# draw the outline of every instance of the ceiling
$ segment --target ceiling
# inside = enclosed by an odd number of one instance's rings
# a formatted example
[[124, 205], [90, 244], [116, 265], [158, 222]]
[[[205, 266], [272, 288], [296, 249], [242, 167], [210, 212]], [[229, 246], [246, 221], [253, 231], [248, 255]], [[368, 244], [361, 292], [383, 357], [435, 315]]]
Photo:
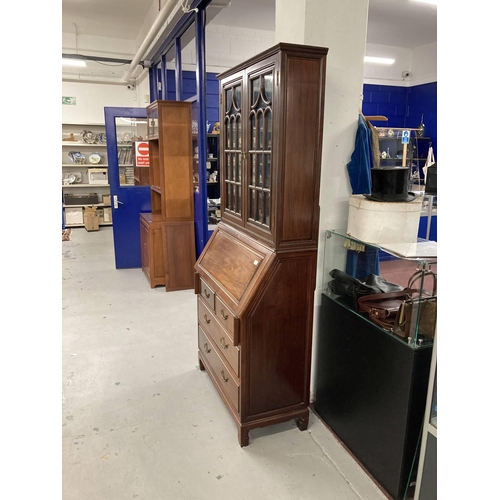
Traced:
[[[142, 26], [156, 1], [159, 7], [164, 5], [166, 0], [62, 0], [62, 32], [126, 40], [135, 41], [140, 34]], [[410, 0], [369, 0], [367, 43], [393, 46], [411, 49], [437, 41], [437, 6]], [[234, 27], [254, 28], [275, 31], [275, 0], [213, 0], [213, 4], [230, 5], [222, 8], [212, 7], [207, 8], [207, 21], [215, 24], [230, 25]], [[188, 0], [184, 0], [185, 3], [192, 3]]]

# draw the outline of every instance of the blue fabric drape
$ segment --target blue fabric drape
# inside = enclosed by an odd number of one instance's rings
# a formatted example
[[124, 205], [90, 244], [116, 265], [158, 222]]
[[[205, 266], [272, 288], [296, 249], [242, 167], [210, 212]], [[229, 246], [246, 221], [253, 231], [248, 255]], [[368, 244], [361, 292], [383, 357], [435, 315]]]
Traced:
[[351, 160], [347, 165], [352, 190], [352, 194], [371, 194], [371, 169], [373, 166], [373, 160], [371, 144], [371, 132], [365, 121], [364, 117], [360, 114], [358, 118], [358, 128], [356, 133], [354, 150], [351, 156]]

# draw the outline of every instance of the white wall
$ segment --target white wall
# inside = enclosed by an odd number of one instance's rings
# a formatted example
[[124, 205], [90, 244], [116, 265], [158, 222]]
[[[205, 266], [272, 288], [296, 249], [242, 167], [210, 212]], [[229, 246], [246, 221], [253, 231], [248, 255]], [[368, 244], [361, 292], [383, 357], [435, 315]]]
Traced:
[[[118, 80], [124, 74], [124, 67], [118, 66], [110, 70], [106, 68], [109, 84], [91, 83], [87, 81], [76, 82], [62, 81], [62, 95], [77, 96], [77, 106], [63, 106], [63, 121], [94, 122], [103, 122], [103, 106], [118, 106], [122, 107], [137, 106], [143, 107], [149, 103], [149, 92], [148, 71], [144, 70], [137, 79], [135, 91], [130, 91]], [[410, 86], [437, 81], [437, 44], [433, 43], [413, 50], [399, 47], [371, 44], [366, 44], [366, 55], [393, 58], [397, 61], [391, 66], [364, 64], [364, 83], [387, 85]], [[206, 71], [218, 73], [229, 69], [275, 44], [275, 31], [237, 28], [209, 23], [206, 28]], [[80, 53], [128, 59], [132, 59], [141, 41], [121, 40], [78, 35], [78, 46]], [[196, 57], [194, 39], [183, 50], [183, 69], [195, 70]], [[63, 32], [63, 52], [74, 52], [76, 48], [74, 34]], [[97, 67], [95, 77], [97, 81], [106, 81], [105, 77], [99, 77]], [[401, 75], [403, 71], [410, 71], [410, 77], [405, 79]]]
[[125, 85], [102, 84], [70, 82], [62, 82], [62, 96], [76, 97], [76, 105], [62, 105], [62, 123], [99, 123], [104, 124], [104, 106], [130, 107], [134, 107], [138, 106], [138, 92], [127, 90]]

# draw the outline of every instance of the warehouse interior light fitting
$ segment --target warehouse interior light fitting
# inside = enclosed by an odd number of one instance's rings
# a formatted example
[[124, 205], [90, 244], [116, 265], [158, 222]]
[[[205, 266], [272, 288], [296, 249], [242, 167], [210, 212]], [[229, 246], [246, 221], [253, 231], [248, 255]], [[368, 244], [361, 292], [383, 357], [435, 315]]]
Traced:
[[364, 62], [371, 63], [382, 64], [389, 65], [394, 64], [395, 60], [391, 58], [383, 58], [379, 57], [365, 56], [364, 58]]
[[65, 66], [85, 67], [86, 67], [86, 63], [85, 60], [81, 59], [72, 59], [63, 57], [62, 60], [62, 65]]

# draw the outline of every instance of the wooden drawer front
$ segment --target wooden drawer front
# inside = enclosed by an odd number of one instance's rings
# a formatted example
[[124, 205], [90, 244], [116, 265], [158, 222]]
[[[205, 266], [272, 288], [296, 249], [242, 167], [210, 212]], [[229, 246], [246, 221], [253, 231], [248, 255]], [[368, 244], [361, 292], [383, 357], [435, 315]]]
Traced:
[[210, 371], [217, 381], [217, 384], [222, 390], [238, 413], [239, 411], [239, 387], [237, 382], [233, 377], [230, 371], [226, 366], [211, 342], [205, 334], [200, 326], [198, 328], [198, 340], [199, 350], [203, 360], [209, 365], [205, 367]]
[[239, 344], [239, 334], [238, 327], [239, 325], [238, 318], [236, 318], [227, 306], [216, 295], [215, 300], [215, 312], [217, 319], [220, 323], [227, 331], [230, 336], [232, 342], [235, 346]]
[[201, 286], [200, 295], [206, 302], [211, 308], [213, 310], [215, 310], [215, 294], [211, 287], [207, 285], [207, 284], [201, 277], [200, 280], [200, 284]]
[[205, 304], [203, 300], [199, 297], [198, 302], [198, 320], [200, 325], [210, 338], [214, 345], [216, 345], [222, 356], [229, 366], [234, 370], [235, 374], [239, 377], [239, 348], [232, 345], [231, 340], [227, 332], [223, 329], [210, 310]]

